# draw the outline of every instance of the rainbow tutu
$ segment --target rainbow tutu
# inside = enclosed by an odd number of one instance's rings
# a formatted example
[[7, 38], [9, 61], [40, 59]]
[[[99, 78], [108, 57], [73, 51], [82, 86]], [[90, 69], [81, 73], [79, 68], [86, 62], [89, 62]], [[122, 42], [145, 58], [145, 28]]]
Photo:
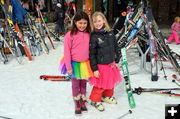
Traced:
[[[69, 77], [79, 79], [87, 79], [93, 76], [93, 73], [90, 67], [90, 64], [88, 59], [87, 61], [81, 62], [71, 61], [72, 69], [72, 75], [69, 75]], [[59, 70], [61, 74], [67, 74], [67, 71], [66, 66], [64, 61], [64, 57], [63, 57], [60, 62]]]

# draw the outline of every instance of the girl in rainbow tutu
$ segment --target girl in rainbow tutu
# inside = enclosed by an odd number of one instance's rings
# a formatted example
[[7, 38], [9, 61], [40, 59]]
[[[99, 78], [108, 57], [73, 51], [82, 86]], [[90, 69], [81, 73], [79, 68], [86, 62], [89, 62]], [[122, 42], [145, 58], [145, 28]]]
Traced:
[[71, 77], [72, 81], [72, 92], [73, 98], [75, 102], [75, 114], [81, 114], [82, 111], [87, 111], [86, 105], [85, 104], [87, 99], [86, 96], [86, 91], [87, 79], [88, 79], [93, 76], [93, 74], [90, 67], [89, 60], [89, 50], [90, 32], [91, 32], [89, 19], [87, 14], [85, 12], [79, 11], [81, 12], [77, 12], [73, 20], [73, 24], [71, 30], [67, 32], [64, 38], [64, 56], [61, 61], [60, 65], [60, 69], [62, 74], [66, 74], [66, 73]]

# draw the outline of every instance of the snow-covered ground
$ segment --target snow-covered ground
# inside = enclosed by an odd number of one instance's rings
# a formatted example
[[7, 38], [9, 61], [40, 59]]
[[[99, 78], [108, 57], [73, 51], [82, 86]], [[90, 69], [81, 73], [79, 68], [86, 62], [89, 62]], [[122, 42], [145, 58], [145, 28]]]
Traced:
[[[0, 116], [9, 117], [15, 119], [116, 119], [122, 115], [128, 112], [130, 108], [128, 104], [127, 95], [124, 88], [124, 80], [116, 87], [115, 92], [115, 96], [119, 104], [113, 105], [102, 103], [105, 107], [105, 111], [100, 112], [90, 105], [90, 100], [88, 100], [87, 109], [88, 107], [88, 112], [84, 113], [80, 116], [76, 116], [74, 113], [74, 104], [71, 93], [71, 82], [55, 82], [40, 80], [39, 76], [43, 74], [56, 75], [60, 75], [58, 69], [60, 59], [63, 55], [63, 44], [58, 42], [55, 43], [56, 50], [50, 49], [49, 55], [45, 54], [38, 56], [34, 57], [34, 61], [29, 62], [25, 57], [21, 65], [14, 59], [9, 62], [5, 66], [2, 62], [0, 65]], [[165, 104], [180, 104], [180, 98], [161, 95], [150, 93], [143, 93], [139, 95], [134, 94], [135, 102], [136, 102], [136, 107], [132, 109], [132, 114], [125, 116], [124, 119], [165, 119]], [[147, 88], [179, 88], [176, 84], [172, 83], [172, 78], [170, 77], [174, 72], [169, 69], [165, 69], [168, 79], [166, 81], [163, 77], [164, 75], [162, 71], [159, 71], [159, 80], [152, 83], [150, 75], [148, 72], [141, 70], [130, 76], [132, 88], [136, 88], [140, 86]], [[128, 54], [129, 68], [130, 71], [137, 71], [139, 67], [138, 62], [135, 57], [139, 57], [136, 51], [130, 49]], [[180, 45], [176, 45], [173, 43], [169, 45], [173, 50], [180, 54]], [[87, 96], [89, 97], [91, 90], [92, 86], [88, 85], [87, 90]], [[164, 63], [165, 67], [170, 67], [169, 63]]]

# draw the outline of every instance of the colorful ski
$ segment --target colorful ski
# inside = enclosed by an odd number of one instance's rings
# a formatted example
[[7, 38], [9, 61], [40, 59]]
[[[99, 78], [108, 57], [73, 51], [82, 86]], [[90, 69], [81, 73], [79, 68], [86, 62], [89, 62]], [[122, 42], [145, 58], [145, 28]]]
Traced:
[[134, 99], [132, 90], [130, 82], [129, 70], [128, 69], [128, 64], [126, 56], [126, 49], [124, 48], [121, 49], [122, 57], [122, 69], [125, 81], [125, 86], [128, 97], [129, 105], [131, 108], [135, 108], [136, 105]]
[[30, 62], [31, 60], [32, 62], [32, 58], [33, 59], [29, 50], [27, 47], [26, 43], [25, 42], [22, 34], [17, 24], [17, 22], [14, 26], [15, 29], [17, 33], [19, 38], [22, 42], [23, 44], [24, 50]]
[[61, 76], [47, 75], [42, 75], [41, 74], [40, 79], [52, 81], [70, 81], [70, 77], [66, 76]]

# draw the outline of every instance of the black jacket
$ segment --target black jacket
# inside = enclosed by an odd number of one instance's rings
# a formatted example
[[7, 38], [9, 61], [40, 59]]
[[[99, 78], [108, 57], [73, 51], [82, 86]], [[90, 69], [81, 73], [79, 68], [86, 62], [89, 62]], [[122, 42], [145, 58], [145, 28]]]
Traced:
[[58, 6], [55, 11], [54, 22], [56, 22], [58, 24], [63, 25], [64, 24], [65, 14], [64, 10], [62, 8], [58, 8]]
[[117, 51], [120, 51], [117, 45], [117, 40], [115, 38], [114, 34], [111, 32], [103, 32], [105, 33], [99, 32], [94, 32], [91, 34], [90, 43], [90, 64], [93, 71], [99, 70], [98, 69], [97, 64], [107, 64], [111, 63], [115, 61], [117, 63], [119, 62], [120, 58], [120, 52]]

